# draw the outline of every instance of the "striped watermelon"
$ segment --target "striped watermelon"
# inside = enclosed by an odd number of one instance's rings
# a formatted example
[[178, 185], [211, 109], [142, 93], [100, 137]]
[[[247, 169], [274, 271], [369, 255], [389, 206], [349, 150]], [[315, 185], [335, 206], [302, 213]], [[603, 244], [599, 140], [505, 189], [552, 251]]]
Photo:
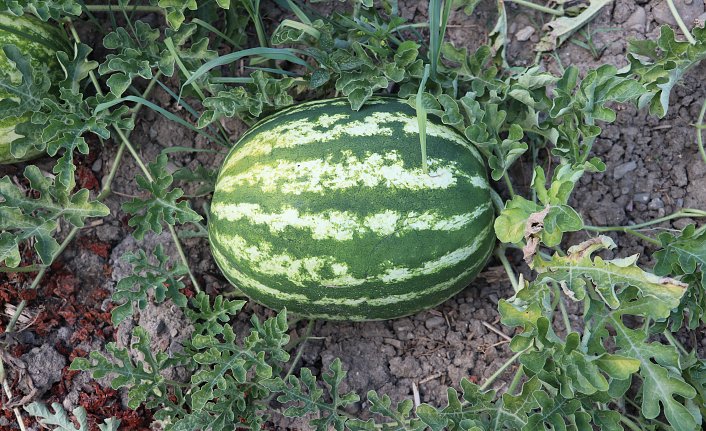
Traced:
[[[25, 55], [31, 56], [33, 65], [40, 68], [47, 66], [51, 82], [57, 82], [63, 79], [64, 75], [56, 56], [56, 50], [68, 50], [68, 42], [65, 34], [59, 25], [47, 23], [28, 15], [19, 17], [8, 13], [0, 13], [0, 76], [8, 77], [18, 85], [22, 77], [20, 73], [5, 55], [2, 47], [6, 45], [14, 45]], [[37, 150], [28, 152], [20, 159], [14, 158], [10, 152], [11, 143], [19, 137], [15, 132], [15, 125], [29, 120], [31, 112], [20, 117], [0, 118], [0, 164], [11, 163], [36, 157], [43, 152]], [[0, 101], [14, 96], [0, 86]]]
[[429, 174], [423, 173], [415, 110], [399, 99], [375, 98], [356, 113], [350, 110], [347, 99], [335, 99], [307, 103], [288, 108], [258, 123], [242, 137], [226, 158], [217, 179], [210, 212], [209, 237], [214, 258], [227, 278], [252, 299], [275, 309], [285, 308], [303, 316], [340, 320], [378, 320], [404, 316], [435, 306], [466, 287], [485, 264], [494, 246], [493, 220], [494, 214], [484, 162], [478, 152], [456, 131], [432, 119], [427, 124]]

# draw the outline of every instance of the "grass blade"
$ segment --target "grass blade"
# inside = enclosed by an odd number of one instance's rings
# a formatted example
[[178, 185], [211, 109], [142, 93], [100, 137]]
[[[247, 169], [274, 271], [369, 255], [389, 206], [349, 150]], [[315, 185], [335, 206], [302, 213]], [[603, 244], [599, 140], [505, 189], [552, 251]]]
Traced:
[[208, 30], [230, 43], [234, 47], [239, 46], [235, 41], [219, 30], [208, 23], [198, 18], [193, 18], [192, 22], [203, 27]]
[[424, 69], [424, 73], [416, 96], [416, 108], [420, 142], [422, 157], [422, 168], [424, 173], [428, 173], [428, 168], [426, 146], [426, 127], [427, 113], [423, 101], [423, 95], [426, 83], [430, 74], [430, 65], [426, 64]]
[[312, 66], [294, 54], [304, 54], [302, 51], [294, 49], [274, 48], [264, 48], [260, 47], [242, 50], [222, 56], [216, 58], [207, 62], [197, 69], [187, 80], [182, 86], [183, 87], [190, 84], [200, 78], [214, 68], [229, 64], [243, 58], [251, 56], [259, 56], [274, 60], [282, 60], [287, 61], [312, 69]]
[[128, 96], [118, 99], [100, 104], [95, 108], [95, 113], [98, 113], [108, 109], [116, 105], [126, 102], [134, 102], [145, 106], [161, 114], [169, 120], [177, 123], [191, 130], [204, 136], [213, 142], [218, 142], [217, 138], [196, 127], [179, 117], [157, 105], [141, 97], [135, 96]]

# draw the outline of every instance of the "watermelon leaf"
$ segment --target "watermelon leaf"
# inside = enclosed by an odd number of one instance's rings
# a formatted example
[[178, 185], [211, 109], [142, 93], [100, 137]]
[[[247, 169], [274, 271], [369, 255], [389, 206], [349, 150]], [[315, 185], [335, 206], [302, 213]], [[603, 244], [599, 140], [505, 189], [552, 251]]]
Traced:
[[[111, 310], [112, 322], [115, 328], [124, 320], [132, 315], [134, 302], [142, 311], [148, 303], [148, 292], [153, 292], [154, 303], [161, 303], [167, 299], [171, 299], [177, 306], [184, 308], [187, 304], [187, 298], [181, 291], [184, 287], [184, 283], [179, 279], [187, 273], [187, 268], [181, 264], [169, 266], [169, 257], [165, 255], [163, 246], [159, 243], [151, 254], [152, 260], [142, 249], [135, 253], [127, 253], [121, 258], [133, 266], [133, 274], [121, 279], [116, 286], [111, 299], [117, 303], [124, 302]], [[151, 263], [156, 259], [157, 264]]]
[[[185, 364], [187, 359], [183, 354], [178, 353], [154, 352], [150, 345], [150, 337], [145, 329], [139, 326], [132, 331], [132, 342], [129, 349], [140, 352], [143, 359], [135, 359], [127, 348], [120, 348], [113, 342], [107, 344], [106, 349], [109, 354], [109, 357], [97, 351], [92, 351], [88, 358], [78, 357], [73, 360], [70, 366], [71, 370], [91, 371], [93, 378], [100, 378], [111, 375], [111, 388], [116, 389], [128, 386], [128, 406], [134, 410], [143, 403], [155, 407], [165, 402], [161, 399], [169, 393], [165, 377], [161, 375], [162, 370]], [[170, 402], [165, 405], [170, 406]]]
[[17, 266], [19, 262], [19, 243], [32, 238], [36, 239], [35, 248], [43, 263], [47, 265], [52, 262], [59, 245], [52, 236], [59, 221], [63, 219], [77, 227], [83, 227], [86, 218], [106, 216], [110, 211], [104, 204], [90, 199], [88, 190], [84, 189], [71, 193], [55, 179], [47, 178], [36, 166], [30, 165], [25, 170], [24, 176], [29, 181], [30, 187], [38, 192], [38, 197], [27, 196], [26, 191], [14, 184], [8, 176], [0, 178], [0, 196], [3, 200], [0, 204], [0, 227], [3, 231], [0, 241], [3, 259], [8, 266]]
[[145, 200], [136, 198], [122, 205], [122, 209], [134, 216], [128, 221], [129, 225], [136, 228], [134, 235], [137, 239], [142, 239], [147, 232], [151, 230], [158, 234], [162, 232], [162, 223], [166, 222], [170, 225], [177, 223], [198, 222], [203, 218], [190, 208], [188, 200], [180, 200], [184, 193], [182, 189], [178, 188], [169, 189], [174, 179], [166, 168], [168, 159], [165, 154], [161, 154], [155, 162], [149, 164], [148, 168], [153, 180], [149, 180], [143, 176], [138, 176], [136, 180], [140, 188], [149, 192], [151, 196]]
[[215, 336], [223, 332], [225, 324], [244, 307], [246, 302], [241, 300], [229, 300], [220, 295], [213, 299], [213, 303], [211, 306], [211, 298], [203, 292], [199, 292], [192, 300], [192, 308], [187, 308], [186, 313], [194, 326], [196, 333]]
[[640, 107], [649, 106], [650, 113], [659, 117], [664, 117], [667, 113], [670, 95], [673, 88], [687, 71], [706, 57], [706, 27], [695, 27], [692, 31], [692, 35], [697, 43], [692, 45], [689, 41], [681, 41], [677, 39], [674, 30], [668, 26], [664, 25], [660, 28], [660, 34], [657, 40], [633, 40], [629, 42], [628, 57], [630, 64], [629, 68], [624, 75], [630, 77], [636, 76], [638, 82], [646, 86], [647, 92], [640, 97]]
[[347, 373], [342, 368], [340, 359], [336, 358], [329, 367], [329, 372], [323, 374], [322, 378], [332, 402], [328, 402], [324, 396], [324, 390], [317, 383], [316, 379], [308, 368], [302, 368], [299, 377], [290, 375], [286, 381], [279, 377], [263, 383], [273, 392], [282, 393], [277, 397], [278, 401], [288, 406], [284, 411], [284, 415], [290, 417], [300, 417], [311, 413], [322, 412], [322, 416], [309, 422], [313, 429], [324, 431], [332, 428], [338, 431], [343, 431], [349, 418], [339, 413], [339, 408], [343, 408], [349, 404], [359, 401], [359, 397], [353, 391], [345, 394], [340, 393], [340, 385]]
[[678, 237], [664, 232], [658, 236], [663, 248], [653, 254], [657, 262], [654, 269], [657, 275], [668, 276], [666, 275], [680, 276], [681, 281], [688, 283], [689, 287], [678, 308], [673, 311], [671, 318], [673, 332], [678, 330], [686, 318], [685, 326], [689, 329], [696, 329], [701, 322], [706, 322], [706, 294], [703, 289], [706, 285], [706, 231], [698, 233], [694, 225], [688, 225]]
[[[87, 412], [81, 405], [73, 410], [73, 414], [79, 424], [77, 428], [71, 419], [70, 419], [62, 405], [58, 403], [52, 403], [53, 413], [45, 404], [34, 402], [24, 407], [29, 414], [35, 417], [40, 418], [38, 422], [52, 431], [88, 431], [90, 430], [87, 418]], [[120, 419], [110, 418], [105, 420], [103, 424], [98, 424], [99, 431], [117, 431], [121, 423]]]
[[[251, 321], [253, 326], [249, 336], [244, 339], [242, 345], [237, 344], [235, 333], [230, 325], [223, 325], [223, 334], [210, 334], [208, 330], [195, 334], [192, 338], [189, 348], [197, 368], [191, 379], [192, 390], [191, 399], [191, 407], [194, 413], [201, 415], [203, 420], [211, 421], [229, 411], [245, 419], [257, 416], [256, 412], [262, 407], [255, 401], [270, 396], [270, 379], [281, 372], [283, 364], [289, 360], [289, 356], [283, 348], [289, 340], [287, 333], [286, 311], [283, 311], [261, 323], [254, 315]], [[242, 302], [225, 303], [229, 310], [238, 310], [243, 306]], [[227, 429], [229, 422], [222, 424]], [[216, 300], [216, 304], [224, 300]]]
[[251, 81], [244, 86], [232, 88], [228, 90], [220, 91], [214, 96], [208, 97], [204, 100], [203, 104], [206, 109], [198, 120], [198, 127], [202, 128], [224, 117], [243, 117], [251, 120], [266, 114], [293, 104], [294, 100], [288, 92], [294, 85], [295, 81], [290, 77], [274, 78], [268, 73], [258, 70], [250, 74]]
[[217, 53], [208, 49], [208, 41], [205, 37], [194, 42], [192, 39], [198, 28], [197, 24], [191, 23], [180, 26], [179, 30], [169, 29], [165, 30], [165, 36], [172, 41], [174, 51], [170, 50], [160, 38], [160, 30], [153, 28], [143, 21], [137, 20], [134, 25], [134, 33], [122, 27], [118, 28], [104, 37], [104, 46], [108, 49], [118, 51], [107, 55], [105, 60], [100, 64], [98, 71], [101, 75], [108, 76], [107, 83], [113, 95], [120, 97], [131, 84], [134, 79], [138, 77], [149, 79], [153, 78], [154, 70], [158, 70], [166, 76], [173, 76], [175, 69], [176, 57], [190, 70], [195, 70], [204, 62], [215, 57]]
[[4, 118], [13, 117], [20, 117], [29, 112], [34, 112], [39, 110], [42, 106], [42, 100], [47, 94], [51, 83], [45, 70], [35, 70], [35, 67], [31, 64], [28, 56], [24, 56], [16, 46], [12, 45], [5, 45], [1, 47], [4, 52], [5, 56], [15, 64], [15, 68], [20, 72], [21, 78], [19, 83], [15, 83], [9, 73], [0, 73], [0, 90], [15, 97], [6, 97], [0, 100], [0, 117]]
[[51, 19], [58, 20], [66, 16], [78, 16], [82, 13], [81, 3], [71, 0], [0, 0], [0, 12], [9, 12], [17, 16], [21, 16], [25, 13], [33, 13], [44, 21]]
[[[391, 431], [404, 431], [402, 430], [419, 431], [425, 429], [426, 425], [419, 419], [411, 417], [413, 410], [413, 404], [412, 400], [406, 399], [400, 402], [393, 408], [392, 401], [388, 395], [384, 394], [380, 397], [376, 391], [370, 390], [367, 394], [367, 400], [370, 404], [369, 408], [371, 412], [376, 414], [388, 421], [384, 429]], [[351, 419], [345, 425], [354, 431], [361, 430], [373, 430], [377, 429], [374, 419], [364, 421], [357, 419]]]
[[592, 253], [602, 250], [615, 248], [615, 244], [608, 236], [600, 236], [569, 248], [567, 257], [555, 255], [548, 261], [536, 256], [532, 267], [539, 273], [539, 279], [543, 282], [551, 280], [561, 284], [563, 290], [579, 298], [584, 297], [587, 286], [592, 283], [603, 301], [612, 309], [617, 309], [620, 305], [618, 298], [618, 291], [627, 287], [636, 287], [644, 296], [652, 298], [654, 304], [652, 318], [660, 320], [669, 316], [657, 313], [677, 307], [686, 291], [687, 285], [677, 280], [654, 275], [641, 269], [636, 265], [637, 255], [619, 259], [605, 260], [599, 257], [591, 258]]

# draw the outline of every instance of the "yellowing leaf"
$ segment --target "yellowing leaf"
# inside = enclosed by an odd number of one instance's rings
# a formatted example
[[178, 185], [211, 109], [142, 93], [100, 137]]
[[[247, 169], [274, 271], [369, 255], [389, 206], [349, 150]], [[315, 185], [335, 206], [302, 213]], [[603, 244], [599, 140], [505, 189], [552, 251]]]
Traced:
[[[540, 274], [540, 278], [548, 278], [560, 283], [565, 283], [567, 290], [581, 293], [588, 281], [594, 285], [596, 291], [607, 305], [615, 310], [620, 304], [615, 290], [630, 286], [634, 286], [645, 296], [651, 297], [663, 304], [669, 309], [677, 307], [687, 288], [686, 284], [674, 279], [666, 277], [660, 277], [642, 270], [635, 263], [638, 256], [634, 255], [626, 258], [610, 260], [604, 260], [600, 257], [590, 258], [593, 253], [600, 250], [614, 248], [615, 244], [609, 237], [601, 236], [569, 248], [567, 257], [555, 255], [548, 261], [536, 257], [534, 261], [534, 267]], [[665, 315], [654, 318], [665, 318], [669, 316]]]

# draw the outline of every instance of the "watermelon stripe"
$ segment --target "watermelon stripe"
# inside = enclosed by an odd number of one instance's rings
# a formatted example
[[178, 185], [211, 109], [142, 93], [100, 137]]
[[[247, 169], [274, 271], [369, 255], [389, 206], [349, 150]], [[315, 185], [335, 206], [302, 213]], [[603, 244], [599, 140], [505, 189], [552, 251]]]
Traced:
[[[424, 173], [421, 166], [406, 170], [400, 156], [393, 151], [385, 155], [374, 153], [362, 160], [349, 153], [343, 155], [348, 157], [345, 163], [333, 163], [329, 160], [323, 159], [290, 161], [282, 160], [273, 165], [257, 164], [243, 172], [227, 175], [220, 179], [219, 186], [225, 192], [232, 192], [243, 186], [259, 186], [260, 191], [267, 193], [273, 192], [297, 195], [303, 193], [326, 193], [330, 190], [363, 187], [374, 187], [382, 184], [387, 188], [413, 190], [444, 189], [455, 185], [459, 179], [464, 179], [477, 188], [488, 189], [488, 182], [480, 175], [469, 175], [457, 167], [457, 163], [451, 162], [443, 163], [434, 159], [428, 159], [429, 173]], [[302, 176], [305, 171], [308, 175]]]
[[454, 231], [462, 229], [473, 222], [492, 207], [488, 201], [471, 212], [449, 216], [435, 211], [427, 211], [420, 213], [413, 211], [403, 215], [396, 211], [390, 210], [371, 214], [364, 217], [348, 211], [331, 211], [313, 214], [301, 213], [295, 208], [288, 206], [277, 212], [266, 212], [258, 203], [246, 203], [230, 204], [218, 201], [211, 208], [211, 216], [220, 220], [235, 221], [246, 220], [250, 223], [266, 225], [272, 233], [280, 232], [287, 228], [304, 229], [310, 231], [312, 239], [322, 239], [351, 240], [355, 237], [373, 232], [378, 235], [394, 235], [399, 236], [415, 230]]
[[[348, 265], [330, 256], [306, 256], [298, 257], [285, 253], [277, 253], [274, 244], [264, 241], [254, 245], [238, 235], [228, 235], [217, 231], [211, 235], [211, 241], [220, 246], [230, 255], [249, 263], [253, 271], [258, 272], [266, 276], [286, 276], [289, 281], [303, 287], [310, 284], [343, 287], [357, 286], [366, 283], [373, 283], [377, 285], [381, 282], [387, 284], [394, 283], [425, 275], [432, 275], [457, 265], [476, 253], [492, 230], [492, 226], [488, 225], [468, 245], [446, 253], [436, 259], [424, 262], [421, 266], [416, 267], [396, 266], [388, 268], [382, 273], [369, 275], [363, 279], [355, 277], [348, 273]], [[336, 277], [327, 279], [321, 274], [324, 267], [329, 268]]]
[[[445, 301], [458, 292], [458, 285], [460, 281], [465, 286], [484, 265], [494, 248], [486, 246], [486, 252], [461, 273], [452, 278], [425, 288], [423, 291], [414, 291], [401, 294], [376, 297], [360, 297], [344, 299], [325, 297], [315, 300], [304, 294], [286, 292], [268, 287], [251, 277], [239, 271], [232, 266], [221, 267], [225, 274], [232, 280], [247, 294], [252, 295], [253, 299], [271, 307], [280, 309], [286, 307], [291, 310], [298, 310], [313, 318], [322, 318], [332, 320], [340, 320], [343, 316], [347, 320], [358, 321], [388, 319], [393, 309], [395, 316], [402, 316], [412, 314], [437, 305]], [[216, 262], [228, 260], [218, 247], [212, 248]], [[330, 309], [330, 313], [320, 312], [324, 309]], [[435, 297], [429, 302], [429, 296]], [[318, 310], [313, 312], [307, 310]]]
[[[256, 127], [257, 134], [252, 135], [247, 148], [237, 152], [230, 157], [223, 168], [226, 172], [243, 159], [250, 157], [259, 157], [270, 154], [276, 149], [289, 149], [319, 143], [329, 143], [336, 139], [349, 140], [354, 137], [375, 136], [384, 136], [391, 137], [399, 133], [400, 124], [405, 135], [417, 138], [419, 132], [417, 118], [412, 115], [406, 115], [399, 112], [376, 112], [357, 121], [350, 113], [321, 114], [316, 118], [307, 117], [266, 128], [273, 120], [271, 119]], [[471, 152], [479, 163], [483, 163], [481, 155], [460, 135], [452, 129], [429, 120], [426, 131], [428, 137], [440, 138], [454, 143]], [[318, 106], [314, 105], [302, 111], [292, 110], [287, 114], [305, 112]]]
[[59, 25], [53, 25], [41, 21], [33, 17], [26, 16], [20, 17], [4, 13], [0, 13], [0, 32], [2, 32], [2, 45], [10, 43], [10, 38], [14, 35], [17, 41], [16, 45], [21, 46], [25, 44], [30, 44], [44, 47], [44, 52], [48, 58], [54, 58], [56, 50], [67, 50], [66, 37]]

